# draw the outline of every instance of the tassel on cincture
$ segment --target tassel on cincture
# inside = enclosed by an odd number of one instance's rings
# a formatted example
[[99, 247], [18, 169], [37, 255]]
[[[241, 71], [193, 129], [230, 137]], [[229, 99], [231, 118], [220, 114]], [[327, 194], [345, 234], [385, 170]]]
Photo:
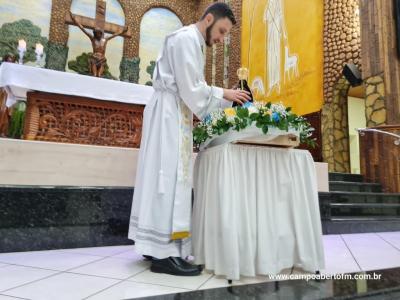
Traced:
[[164, 178], [163, 174], [163, 170], [161, 170], [159, 171], [158, 184], [158, 193], [160, 194], [164, 194], [165, 192]]

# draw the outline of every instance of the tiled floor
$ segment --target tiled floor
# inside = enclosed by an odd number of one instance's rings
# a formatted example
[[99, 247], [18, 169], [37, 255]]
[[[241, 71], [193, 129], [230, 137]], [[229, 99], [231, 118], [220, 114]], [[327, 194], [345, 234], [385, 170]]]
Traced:
[[[149, 262], [145, 262], [141, 257], [135, 253], [134, 246], [117, 246], [115, 247], [106, 247], [44, 251], [0, 254], [0, 300], [13, 299], [32, 299], [61, 300], [88, 299], [92, 300], [105, 299], [110, 300], [134, 298], [227, 286], [227, 280], [205, 273], [197, 277], [178, 277], [167, 275], [151, 273], [149, 269]], [[396, 267], [400, 267], [400, 232], [384, 233], [352, 234], [344, 235], [330, 235], [324, 236], [324, 244], [326, 259], [326, 269], [321, 271], [326, 274], [355, 272]], [[265, 276], [255, 278], [244, 278], [233, 285], [264, 282], [268, 280]], [[283, 270], [283, 273], [300, 273], [302, 270]]]

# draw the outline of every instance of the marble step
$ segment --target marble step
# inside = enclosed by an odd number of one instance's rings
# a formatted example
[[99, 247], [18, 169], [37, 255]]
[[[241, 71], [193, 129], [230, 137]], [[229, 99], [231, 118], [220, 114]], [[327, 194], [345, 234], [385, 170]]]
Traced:
[[321, 207], [330, 203], [400, 203], [400, 193], [379, 193], [365, 192], [333, 191], [331, 192], [319, 192], [319, 200]]
[[365, 216], [376, 217], [385, 216], [398, 217], [400, 221], [400, 204], [394, 203], [330, 203], [330, 213], [331, 217], [348, 216], [354, 216], [358, 217]]
[[88, 247], [129, 244], [133, 242], [127, 239], [130, 213], [133, 195], [133, 188], [115, 187], [98, 187], [36, 186], [4, 186], [0, 187], [0, 252], [26, 251], [52, 249]]
[[362, 233], [381, 232], [400, 231], [400, 219], [395, 217], [387, 216], [366, 216], [362, 217], [350, 216], [343, 216], [339, 217], [332, 217], [326, 220], [322, 220], [322, 226], [323, 234], [339, 234]]
[[332, 191], [337, 191], [358, 192], [367, 192], [378, 193], [382, 192], [382, 188], [381, 184], [377, 183], [352, 182], [344, 181], [330, 181], [329, 184], [329, 190]]
[[359, 174], [341, 173], [336, 172], [333, 172], [329, 173], [329, 181], [340, 181], [357, 182], [363, 182], [363, 176]]

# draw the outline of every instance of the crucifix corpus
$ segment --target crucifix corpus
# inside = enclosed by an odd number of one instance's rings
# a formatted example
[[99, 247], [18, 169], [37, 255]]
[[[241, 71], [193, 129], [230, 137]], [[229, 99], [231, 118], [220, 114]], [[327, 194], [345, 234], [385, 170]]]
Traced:
[[[111, 23], [105, 22], [106, 8], [106, 1], [100, 0], [96, 0], [96, 17], [93, 19], [83, 16], [75, 15], [69, 12], [66, 17], [66, 24], [78, 26], [88, 37], [91, 41], [93, 49], [93, 53], [89, 59], [89, 70], [95, 77], [101, 77], [103, 73], [106, 62], [105, 52], [108, 41], [117, 36], [122, 36], [129, 39], [132, 36], [130, 30], [126, 27]], [[108, 33], [112, 35], [105, 38], [103, 33]], [[93, 30], [93, 35], [85, 29], [86, 28]]]

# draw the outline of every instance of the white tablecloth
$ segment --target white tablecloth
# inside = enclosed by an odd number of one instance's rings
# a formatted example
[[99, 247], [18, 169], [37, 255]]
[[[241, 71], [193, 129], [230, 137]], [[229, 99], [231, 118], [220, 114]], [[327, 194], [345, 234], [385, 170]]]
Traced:
[[106, 79], [66, 72], [63, 72], [29, 66], [10, 63], [2, 63], [0, 67], [0, 87], [6, 88], [8, 95], [7, 106], [11, 106], [18, 99], [26, 99], [26, 95], [28, 91], [38, 91], [68, 95], [87, 97], [96, 99], [144, 105], [150, 100], [153, 92], [153, 88], [148, 86]]
[[276, 274], [283, 269], [295, 266], [310, 272], [314, 272], [324, 268], [324, 256], [322, 242], [322, 232], [318, 200], [316, 174], [313, 160], [309, 151], [234, 144], [226, 144], [208, 149], [199, 153], [197, 157], [194, 175], [194, 187], [195, 199], [193, 217], [193, 246], [196, 264], [205, 264], [205, 268], [233, 280], [239, 279], [240, 275], [249, 276]]

